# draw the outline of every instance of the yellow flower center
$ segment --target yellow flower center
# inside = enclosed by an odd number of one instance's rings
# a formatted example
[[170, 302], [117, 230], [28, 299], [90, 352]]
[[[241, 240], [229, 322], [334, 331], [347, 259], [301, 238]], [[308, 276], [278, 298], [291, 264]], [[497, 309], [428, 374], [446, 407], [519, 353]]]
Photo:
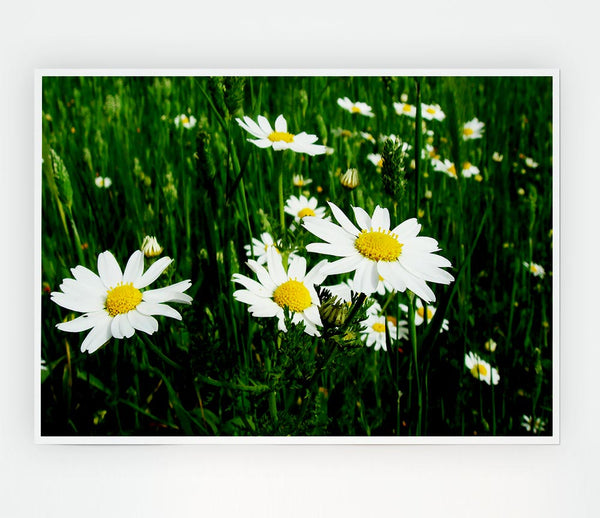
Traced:
[[377, 167], [382, 167], [383, 163], [383, 158], [381, 158], [377, 163]]
[[297, 214], [299, 218], [302, 218], [306, 216], [314, 216], [316, 215], [314, 211], [311, 208], [307, 207], [299, 211], [298, 214]]
[[181, 118], [181, 122], [184, 124], [185, 124], [189, 123], [189, 118], [186, 116], [184, 114]]
[[372, 329], [376, 332], [380, 333], [384, 333], [385, 331], [385, 324], [379, 322], [375, 322], [372, 326]]
[[398, 240], [396, 235], [387, 230], [383, 231], [379, 230], [376, 231], [372, 230], [362, 230], [355, 242], [355, 247], [362, 256], [374, 261], [386, 261], [388, 262], [397, 260], [401, 253], [403, 245]]
[[410, 112], [412, 107], [412, 106], [408, 104], [404, 104], [403, 108], [402, 109], [403, 112]]
[[291, 143], [294, 139], [294, 135], [290, 133], [286, 132], [281, 132], [273, 131], [268, 137], [269, 140], [273, 142], [283, 141], [287, 143]]
[[134, 309], [142, 300], [142, 293], [130, 283], [124, 284], [120, 283], [115, 287], [108, 290], [105, 305], [109, 314], [113, 317], [119, 314], [125, 314]]
[[475, 131], [471, 128], [464, 128], [463, 133], [466, 136], [471, 136], [474, 132]]
[[437, 110], [431, 107], [429, 107], [426, 109], [427, 113], [431, 114], [435, 114], [437, 111]]
[[351, 109], [351, 112], [354, 113], [361, 113], [361, 112], [360, 108], [359, 108], [355, 106], [354, 105]]
[[[424, 308], [422, 307], [418, 307], [416, 310], [417, 314], [422, 318], [424, 318]], [[432, 309], [427, 308], [427, 320], [430, 321], [432, 320], [433, 314], [431, 310]]]
[[481, 377], [485, 377], [487, 374], [487, 370], [485, 366], [481, 364], [477, 363], [471, 370], [472, 375], [477, 378]]
[[273, 299], [280, 307], [289, 309], [294, 312], [301, 312], [308, 308], [311, 304], [311, 299], [309, 291], [303, 283], [294, 279], [290, 279], [276, 288], [273, 294]]
[[471, 168], [472, 164], [469, 162], [465, 162], [463, 165], [463, 170], [467, 170]]
[[453, 176], [457, 176], [456, 168], [455, 167], [453, 163], [448, 169], [448, 172]]

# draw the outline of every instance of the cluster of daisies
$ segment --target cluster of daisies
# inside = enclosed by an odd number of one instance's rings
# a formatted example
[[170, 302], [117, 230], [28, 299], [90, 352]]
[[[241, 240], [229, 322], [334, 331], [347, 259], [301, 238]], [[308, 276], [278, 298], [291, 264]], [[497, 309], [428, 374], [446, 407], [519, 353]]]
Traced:
[[[233, 275], [233, 281], [242, 286], [232, 294], [235, 299], [249, 305], [249, 312], [256, 317], [275, 317], [279, 330], [286, 331], [286, 311], [290, 314], [292, 324], [303, 323], [305, 332], [312, 336], [320, 336], [323, 325], [319, 311], [320, 301], [316, 287], [325, 287], [342, 301], [350, 304], [352, 292], [370, 295], [387, 291], [411, 291], [427, 303], [434, 301], [436, 297], [427, 282], [448, 284], [455, 279], [444, 268], [452, 267], [450, 261], [436, 253], [439, 249], [437, 240], [417, 235], [422, 227], [413, 218], [392, 227], [388, 209], [377, 206], [371, 216], [361, 207], [353, 207], [355, 225], [335, 203], [328, 203], [334, 222], [315, 197], [293, 196], [288, 197], [284, 212], [293, 218], [293, 231], [301, 227], [320, 240], [306, 245], [306, 252], [337, 258], [334, 262], [323, 258], [311, 269], [307, 271], [307, 262], [298, 250], [283, 251], [270, 234], [265, 232], [246, 246], [249, 267], [255, 275], [256, 279], [240, 274]], [[265, 117], [259, 116], [256, 122], [247, 116], [236, 122], [253, 137], [248, 141], [261, 148], [271, 147], [276, 151], [287, 149], [311, 155], [326, 153], [325, 147], [316, 143], [316, 135], [304, 133], [289, 133], [284, 115], [278, 115], [273, 127]], [[393, 322], [384, 315], [379, 304], [375, 303], [369, 307], [367, 318], [362, 324], [364, 343], [377, 349], [386, 349], [386, 329], [392, 340], [407, 338], [406, 321]], [[339, 105], [350, 112], [373, 116], [369, 107], [363, 103], [353, 103], [346, 98], [338, 101]], [[327, 276], [351, 274], [351, 278], [340, 284], [322, 286]], [[427, 321], [427, 315], [432, 315], [432, 309], [427, 310], [419, 299], [417, 313], [426, 316], [417, 322]], [[357, 183], [357, 173], [350, 169], [343, 180], [353, 184]], [[294, 185], [304, 186], [311, 182], [295, 176]]]

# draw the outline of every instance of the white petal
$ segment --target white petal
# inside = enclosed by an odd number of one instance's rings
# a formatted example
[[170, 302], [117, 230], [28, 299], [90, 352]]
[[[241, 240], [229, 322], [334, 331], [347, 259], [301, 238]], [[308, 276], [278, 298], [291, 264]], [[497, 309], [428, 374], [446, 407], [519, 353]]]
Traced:
[[75, 279], [92, 288], [100, 292], [105, 292], [106, 288], [99, 276], [84, 266], [79, 265], [74, 268], [70, 269]]
[[313, 243], [306, 245], [306, 250], [309, 252], [340, 257], [345, 257], [357, 254], [357, 252], [354, 246], [347, 246], [349, 245], [342, 246], [341, 245], [322, 242], [320, 243]]
[[131, 256], [128, 261], [125, 270], [123, 274], [123, 283], [133, 283], [142, 275], [144, 267], [144, 253], [140, 250], [136, 250]]
[[336, 205], [331, 202], [328, 202], [329, 205], [335, 218], [342, 227], [348, 232], [354, 236], [358, 236], [359, 231], [354, 225], [341, 210]]
[[327, 260], [322, 260], [313, 267], [310, 271], [304, 278], [304, 283], [307, 285], [320, 285], [324, 281], [328, 274], [323, 272], [324, 267], [329, 264]]
[[264, 149], [265, 148], [271, 147], [273, 143], [269, 140], [265, 138], [257, 140], [250, 139], [247, 139], [247, 141], [252, 143], [257, 146]]
[[124, 337], [129, 338], [135, 333], [135, 330], [128, 318], [127, 314], [123, 314], [121, 319], [119, 321], [120, 330]]
[[306, 273], [306, 260], [304, 257], [296, 256], [290, 260], [288, 268], [288, 277], [291, 279], [295, 279], [298, 281], [303, 281]]
[[[273, 280], [271, 276], [264, 266], [260, 265], [255, 261], [249, 260], [247, 263], [248, 265], [256, 274], [260, 283], [263, 285], [269, 296], [272, 294], [276, 287], [276, 285]], [[265, 254], [265, 263], [267, 260], [267, 254]], [[267, 250], [269, 250], [273, 247], [271, 247]]]
[[283, 309], [270, 299], [266, 299], [263, 303], [251, 306], [248, 311], [255, 317], [271, 317], [278, 316], [280, 313], [283, 319]]
[[349, 246], [353, 246], [355, 239], [353, 235], [349, 233], [340, 226], [325, 220], [312, 216], [306, 216], [303, 220], [303, 226], [310, 232], [320, 238], [330, 243]]
[[310, 306], [304, 310], [304, 314], [305, 318], [315, 325], [322, 326], [322, 322], [320, 316], [317, 306], [313, 305]]
[[356, 291], [369, 295], [376, 291], [377, 286], [379, 279], [376, 262], [368, 260], [362, 260], [358, 266], [354, 278], [354, 287]]
[[272, 127], [268, 121], [264, 116], [260, 115], [257, 118], [258, 124], [261, 130], [264, 132], [265, 136], [269, 136], [273, 131]]
[[282, 284], [288, 280], [288, 278], [283, 267], [281, 255], [273, 248], [269, 248], [267, 251], [267, 262], [268, 272], [274, 283], [278, 286]]
[[401, 242], [405, 241], [416, 236], [421, 229], [421, 225], [419, 225], [416, 218], [412, 218], [405, 221], [400, 224], [393, 229], [392, 229], [391, 233], [396, 234]]
[[51, 300], [60, 306], [70, 310], [85, 313], [99, 311], [103, 309], [105, 300], [101, 297], [83, 297], [70, 294], [66, 294], [59, 292], [51, 292]]
[[355, 218], [361, 229], [367, 229], [371, 228], [371, 219], [366, 211], [360, 207], [353, 207]]
[[[391, 262], [380, 261], [378, 264], [378, 273], [388, 282], [389, 282], [396, 291], [403, 292], [406, 290], [406, 283], [403, 274], [404, 274], [404, 270], [397, 261]], [[407, 307], [405, 311], [409, 310]]]
[[168, 257], [163, 257], [152, 264], [145, 273], [134, 282], [134, 288], [141, 289], [147, 286], [157, 279], [166, 268], [170, 265], [173, 260]]
[[[256, 281], [240, 274], [234, 274], [232, 277], [233, 282], [240, 284], [255, 294], [259, 296], [266, 297], [270, 297], [275, 287], [274, 285], [272, 290], [267, 290], [263, 285]], [[151, 300], [150, 299], [147, 301], [154, 302], [167, 302], [163, 301]]]
[[287, 124], [286, 120], [282, 114], [280, 114], [277, 118], [275, 122], [275, 130], [278, 132], [286, 133], [287, 131]]
[[110, 251], [106, 251], [98, 255], [98, 269], [99, 275], [106, 288], [112, 288], [122, 282], [123, 278], [121, 270], [119, 265], [112, 253]]
[[158, 330], [158, 323], [156, 319], [152, 316], [144, 315], [138, 312], [137, 309], [135, 309], [127, 313], [127, 317], [132, 327], [140, 331], [142, 331], [150, 335]]
[[161, 288], [147, 290], [142, 293], [143, 297], [143, 300], [150, 302], [174, 302], [191, 303], [192, 299], [189, 295], [182, 293], [184, 291], [188, 289], [191, 285], [191, 281], [187, 280]]
[[381, 208], [378, 204], [375, 208], [371, 222], [372, 229], [377, 229], [381, 228], [383, 230], [389, 230], [390, 222], [389, 212], [387, 208]]
[[111, 329], [112, 317], [98, 323], [88, 334], [81, 345], [81, 352], [93, 353], [106, 343], [112, 336]]
[[261, 296], [254, 293], [248, 290], [238, 290], [233, 293], [233, 297], [238, 301], [250, 305], [259, 305], [266, 301], [272, 300], [270, 298]]
[[111, 323], [111, 332], [112, 336], [118, 339], [120, 339], [124, 338], [124, 336], [121, 330], [120, 322], [122, 318], [128, 318], [123, 314], [117, 314], [116, 316], [112, 318]]
[[139, 312], [145, 315], [161, 315], [173, 318], [179, 320], [183, 319], [182, 318], [179, 312], [167, 305], [163, 304], [152, 303], [141, 301], [136, 308]]
[[332, 275], [342, 273], [346, 273], [355, 270], [364, 259], [360, 254], [356, 253], [355, 255], [349, 256], [338, 260], [333, 262], [326, 265], [321, 269], [321, 273], [328, 275]]
[[102, 321], [110, 318], [109, 314], [104, 310], [94, 312], [85, 314], [73, 320], [57, 324], [56, 327], [62, 331], [69, 332], [80, 332], [92, 328]]

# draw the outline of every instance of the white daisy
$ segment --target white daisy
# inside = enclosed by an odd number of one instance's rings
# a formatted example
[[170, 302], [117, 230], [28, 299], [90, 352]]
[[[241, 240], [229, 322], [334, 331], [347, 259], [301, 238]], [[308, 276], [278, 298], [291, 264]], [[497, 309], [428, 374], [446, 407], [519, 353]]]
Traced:
[[267, 252], [269, 248], [274, 248], [278, 252], [279, 252], [278, 248], [279, 244], [274, 242], [273, 237], [267, 232], [265, 232], [260, 235], [260, 239], [252, 238], [252, 245], [247, 244], [244, 247], [247, 256], [256, 258], [257, 264], [265, 264], [267, 261]]
[[496, 151], [494, 151], [491, 159], [497, 162], [502, 162], [503, 158], [503, 155]]
[[[425, 316], [427, 317], [427, 324], [430, 324], [436, 312], [436, 308], [432, 306], [427, 304], [424, 306], [421, 300], [418, 298], [416, 299], [415, 318], [415, 325], [420, 326], [425, 320]], [[440, 329], [440, 333], [444, 331], [448, 331], [449, 327], [449, 322], [447, 319], [443, 319], [442, 325]], [[404, 312], [408, 314], [408, 306], [404, 304], [399, 304], [400, 309]], [[425, 310], [427, 313], [425, 314]]]
[[496, 386], [499, 382], [500, 376], [495, 368], [491, 367], [489, 363], [482, 359], [475, 353], [471, 352], [465, 355], [465, 365], [474, 377], [485, 382], [489, 385], [493, 383]]
[[533, 419], [532, 416], [523, 415], [521, 424], [525, 429], [527, 431], [536, 434], [545, 430], [545, 422], [540, 418]]
[[309, 199], [303, 195], [299, 197], [292, 195], [287, 199], [284, 209], [286, 213], [294, 217], [294, 222], [299, 223], [305, 216], [311, 216], [320, 218], [324, 218], [326, 209], [323, 207], [318, 207], [318, 202], [316, 198], [312, 197]]
[[195, 117], [191, 115], [189, 116], [185, 114], [179, 114], [174, 119], [174, 123], [176, 127], [182, 126], [186, 129], [191, 129], [195, 126], [197, 121]]
[[465, 162], [462, 167], [462, 171], [461, 172], [463, 176], [468, 178], [469, 177], [478, 175], [480, 172], [479, 168], [469, 162]]
[[370, 117], [374, 116], [371, 106], [363, 102], [353, 102], [347, 97], [337, 99], [337, 104], [344, 109], [353, 114], [358, 114]]
[[137, 250], [131, 255], [123, 272], [111, 252], [105, 251], [98, 256], [97, 266], [99, 275], [80, 265], [71, 269], [74, 279], [64, 279], [60, 286], [61, 292], [52, 292], [51, 297], [56, 304], [69, 310], [85, 313], [73, 320], [56, 325], [58, 329], [70, 332], [79, 332], [91, 329], [81, 345], [81, 351], [92, 353], [101, 347], [112, 337], [119, 339], [132, 337], [136, 330], [151, 334], [158, 330], [158, 321], [151, 315], [162, 315], [181, 320], [180, 312], [163, 303], [172, 302], [191, 304], [192, 298], [184, 292], [191, 286], [191, 282], [187, 280], [165, 287], [141, 291], [157, 279], [160, 275], [171, 263], [172, 259], [164, 257], [154, 262], [144, 274], [144, 256], [141, 250]]
[[486, 350], [494, 353], [497, 347], [497, 343], [491, 338], [485, 342], [484, 346]]
[[449, 160], [445, 158], [443, 162], [438, 159], [432, 159], [431, 164], [432, 162], [433, 169], [436, 171], [442, 172], [455, 179], [458, 179], [455, 164]]
[[275, 129], [273, 129], [267, 119], [263, 116], [259, 115], [257, 119], [258, 123], [254, 122], [250, 117], [244, 116], [243, 120], [236, 118], [236, 120], [240, 126], [254, 136], [257, 140], [251, 139], [247, 140], [259, 147], [264, 148], [272, 147], [276, 151], [287, 149], [297, 152], [306, 153], [312, 156], [326, 153], [326, 146], [314, 144], [318, 138], [316, 135], [303, 132], [296, 134], [289, 133], [287, 127], [287, 123], [283, 115], [279, 115], [275, 122]]
[[482, 138], [482, 135], [485, 124], [476, 118], [464, 124], [463, 129], [462, 136], [463, 140], [477, 139]]
[[285, 308], [291, 312], [293, 325], [304, 321], [306, 333], [312, 336], [321, 336], [316, 326], [322, 326], [319, 310], [320, 301], [314, 287], [322, 282], [326, 278], [321, 269], [328, 261], [320, 261], [307, 275], [306, 270], [306, 260], [299, 256], [290, 257], [288, 271], [284, 270], [281, 256], [272, 247], [267, 250], [267, 269], [251, 259], [247, 263], [251, 270], [256, 273], [259, 282], [240, 274], [234, 274], [232, 280], [247, 288], [233, 292], [234, 299], [250, 305], [248, 310], [254, 317], [277, 317], [279, 330], [286, 332], [285, 319]]
[[107, 177], [97, 176], [95, 178], [95, 185], [99, 188], [108, 188], [111, 186], [112, 182], [111, 178]]
[[367, 132], [360, 132], [361, 137], [364, 139], [369, 141], [374, 144], [376, 143], [376, 141], [372, 134]]
[[383, 164], [383, 159], [381, 154], [380, 154], [371, 153], [367, 155], [367, 159], [374, 165], [379, 168], [381, 168]]
[[308, 178], [304, 178], [303, 175], [299, 174], [294, 174], [293, 177], [292, 182], [293, 180], [293, 185], [297, 187], [304, 187], [310, 184], [313, 180]]
[[531, 274], [537, 277], [543, 278], [545, 274], [545, 269], [540, 265], [536, 263], [533, 263], [523, 262], [523, 265], [529, 270]]
[[445, 113], [443, 112], [438, 104], [433, 104], [429, 105], [429, 104], [422, 103], [421, 106], [422, 113], [422, 117], [427, 120], [436, 120], [441, 121], [445, 119]]
[[539, 164], [536, 162], [530, 157], [525, 157], [525, 164], [530, 168], [537, 168]]
[[398, 339], [408, 339], [408, 328], [407, 321], [401, 320], [396, 326], [396, 319], [392, 317], [387, 317], [384, 315], [380, 315], [381, 307], [376, 301], [369, 309], [367, 318], [361, 322], [361, 336], [368, 348], [374, 345], [374, 350], [382, 349], [387, 352], [386, 335], [386, 325], [391, 340], [395, 341]]
[[403, 102], [394, 102], [393, 105], [395, 110], [398, 115], [405, 115], [412, 118], [416, 118], [416, 106]]
[[328, 202], [333, 214], [339, 225], [314, 217], [304, 217], [303, 226], [310, 232], [327, 242], [306, 245], [306, 251], [341, 257], [342, 258], [324, 267], [322, 272], [329, 275], [355, 271], [354, 284], [357, 291], [368, 295], [376, 291], [380, 276], [390, 283], [396, 291], [404, 291], [408, 288], [426, 301], [435, 301], [435, 295], [427, 285], [427, 281], [447, 284], [454, 280], [453, 276], [440, 268], [451, 267], [450, 261], [433, 253], [439, 250], [437, 240], [427, 237], [416, 237], [422, 226], [413, 217], [390, 230], [390, 217], [387, 209], [376, 206], [372, 218], [360, 207], [353, 207], [355, 218], [360, 227], [360, 231], [335, 204]]

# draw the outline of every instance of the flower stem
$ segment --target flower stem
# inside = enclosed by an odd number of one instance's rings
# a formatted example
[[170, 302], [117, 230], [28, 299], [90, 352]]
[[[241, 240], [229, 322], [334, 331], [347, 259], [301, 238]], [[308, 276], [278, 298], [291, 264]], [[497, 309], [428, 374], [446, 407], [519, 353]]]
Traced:
[[408, 311], [409, 329], [410, 339], [412, 344], [415, 375], [417, 383], [418, 401], [418, 410], [417, 435], [420, 435], [422, 423], [422, 393], [419, 370], [418, 357], [418, 349], [415, 318], [414, 299], [414, 293], [407, 291], [409, 298]]

